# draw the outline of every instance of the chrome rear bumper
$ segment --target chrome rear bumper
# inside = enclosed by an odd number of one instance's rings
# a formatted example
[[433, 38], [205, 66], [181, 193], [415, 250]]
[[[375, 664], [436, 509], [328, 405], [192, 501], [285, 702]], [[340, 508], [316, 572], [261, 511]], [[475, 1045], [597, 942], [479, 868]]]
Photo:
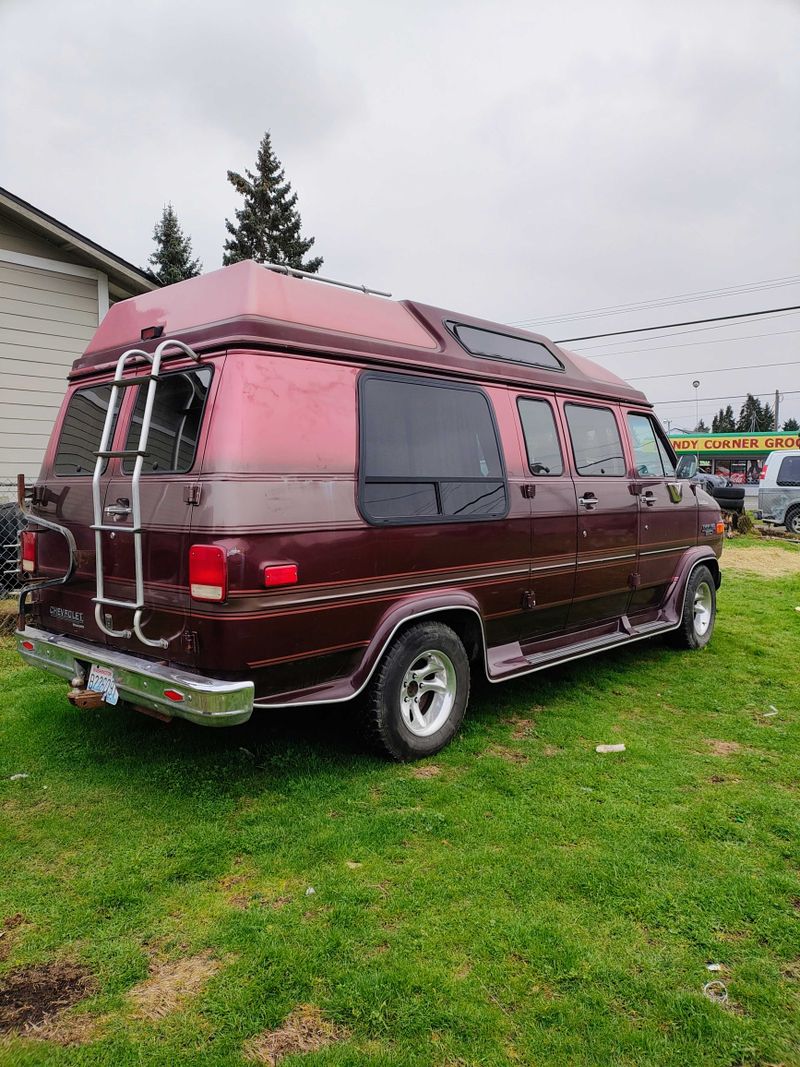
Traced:
[[[111, 668], [121, 699], [164, 715], [180, 717], [201, 725], [220, 726], [235, 725], [248, 721], [253, 711], [254, 685], [250, 681], [230, 682], [209, 678], [111, 649], [77, 640], [67, 635], [49, 632], [29, 627], [16, 633], [18, 651], [26, 662], [68, 680], [80, 675], [87, 675], [91, 664]], [[182, 700], [176, 701], [164, 695], [167, 689], [182, 696]]]

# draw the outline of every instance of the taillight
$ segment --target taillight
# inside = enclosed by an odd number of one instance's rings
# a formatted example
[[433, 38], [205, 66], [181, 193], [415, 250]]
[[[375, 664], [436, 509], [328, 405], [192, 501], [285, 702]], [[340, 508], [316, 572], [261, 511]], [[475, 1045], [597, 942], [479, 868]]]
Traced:
[[762, 468], [759, 476], [759, 480], [762, 481], [764, 480], [767, 472], [767, 464], [765, 463]]
[[298, 569], [296, 564], [281, 564], [279, 565], [267, 565], [264, 569], [264, 584], [268, 587], [284, 586], [298, 583]]
[[210, 545], [195, 545], [190, 548], [189, 561], [189, 576], [190, 590], [192, 598], [198, 600], [219, 602], [225, 600], [227, 593], [227, 564], [225, 551], [222, 547]]
[[36, 571], [37, 557], [37, 536], [35, 532], [31, 531], [23, 531], [21, 534], [21, 566], [23, 571], [30, 573]]

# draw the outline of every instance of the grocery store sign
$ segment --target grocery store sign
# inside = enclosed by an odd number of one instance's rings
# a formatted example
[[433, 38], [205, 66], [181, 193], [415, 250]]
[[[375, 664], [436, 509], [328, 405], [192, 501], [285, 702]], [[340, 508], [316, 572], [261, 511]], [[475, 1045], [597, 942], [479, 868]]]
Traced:
[[800, 434], [728, 434], [706, 435], [701, 434], [696, 436], [679, 436], [669, 438], [676, 453], [689, 452], [701, 454], [752, 452], [769, 452], [775, 450], [785, 450], [800, 449]]

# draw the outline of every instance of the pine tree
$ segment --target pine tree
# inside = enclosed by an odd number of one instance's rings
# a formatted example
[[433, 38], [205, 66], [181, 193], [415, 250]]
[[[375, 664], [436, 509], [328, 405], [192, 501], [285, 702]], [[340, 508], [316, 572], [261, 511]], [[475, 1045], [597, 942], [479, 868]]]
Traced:
[[759, 399], [752, 394], [748, 393], [745, 401], [741, 408], [736, 427], [737, 431], [744, 431], [755, 432], [760, 429], [764, 418], [764, 409]]
[[709, 430], [702, 417], [695, 428], [695, 433], [708, 433]]
[[791, 418], [785, 421], [782, 428], [783, 432], [796, 432], [800, 431], [800, 426], [796, 418]]
[[732, 407], [729, 403], [725, 409], [721, 408], [717, 414], [713, 417], [712, 424], [712, 433], [722, 433], [734, 431], [736, 428], [736, 423]]
[[301, 234], [301, 218], [297, 208], [297, 192], [292, 192], [291, 183], [285, 179], [284, 169], [272, 149], [270, 133], [266, 132], [259, 146], [255, 174], [247, 169], [244, 175], [231, 171], [227, 173], [228, 180], [243, 198], [243, 206], [235, 211], [236, 224], [226, 219], [226, 228], [229, 235], [224, 244], [223, 264], [228, 265], [244, 259], [283, 264], [315, 274], [323, 263], [322, 257], [304, 258], [316, 241], [313, 237], [303, 238]]
[[160, 220], [154, 228], [153, 237], [156, 248], [149, 258], [149, 262], [162, 282], [166, 285], [195, 277], [201, 273], [202, 265], [198, 259], [193, 259], [191, 240], [183, 232], [172, 204], [168, 203], [163, 209]]

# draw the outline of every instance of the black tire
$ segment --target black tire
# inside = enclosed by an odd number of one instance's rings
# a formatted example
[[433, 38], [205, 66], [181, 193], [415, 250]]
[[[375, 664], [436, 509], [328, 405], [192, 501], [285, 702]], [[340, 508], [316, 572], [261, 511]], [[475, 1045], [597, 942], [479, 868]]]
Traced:
[[725, 487], [715, 488], [712, 493], [715, 499], [722, 500], [731, 500], [742, 501], [745, 497], [745, 491], [743, 487], [739, 486], [734, 486], [730, 487]]
[[793, 506], [787, 510], [785, 517], [785, 527], [787, 531], [793, 534], [800, 535], [800, 506]]
[[[716, 590], [714, 578], [708, 567], [702, 565], [695, 568], [690, 576], [685, 590], [681, 622], [678, 628], [670, 635], [672, 643], [676, 646], [695, 650], [705, 647], [711, 639], [714, 627], [716, 614]], [[700, 590], [710, 616], [704, 628], [702, 613], [695, 610], [698, 590]]]
[[[470, 681], [469, 661], [462, 642], [453, 630], [440, 621], [420, 622], [401, 632], [389, 647], [368, 686], [359, 708], [363, 736], [370, 748], [397, 761], [410, 761], [435, 754], [449, 743], [461, 725], [469, 697]], [[447, 693], [425, 689], [425, 685], [437, 680], [448, 687]], [[414, 723], [418, 730], [437, 727], [428, 735], [415, 732]], [[419, 681], [409, 680], [412, 671], [421, 675]], [[429, 673], [421, 674], [427, 667], [432, 667]]]

